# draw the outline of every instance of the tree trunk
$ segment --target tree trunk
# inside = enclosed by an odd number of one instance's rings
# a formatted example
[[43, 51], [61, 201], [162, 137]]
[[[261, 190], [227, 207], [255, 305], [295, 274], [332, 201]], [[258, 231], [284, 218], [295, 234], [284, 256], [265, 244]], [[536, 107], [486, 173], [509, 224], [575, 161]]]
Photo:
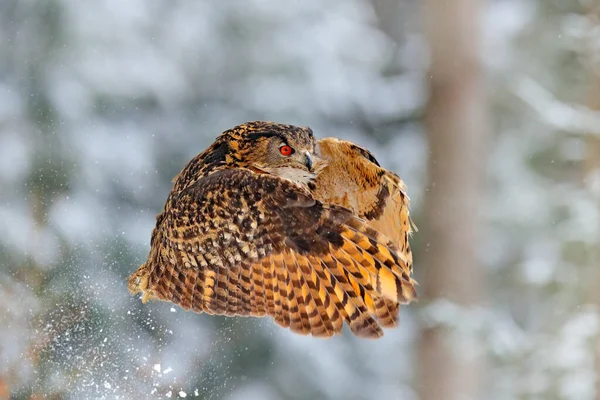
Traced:
[[[597, 135], [587, 135], [586, 157], [584, 165], [584, 178], [591, 186], [596, 185], [600, 175], [600, 140]], [[592, 256], [590, 268], [591, 274], [589, 281], [589, 299], [591, 303], [596, 305], [598, 318], [600, 318], [600, 266], [598, 260], [600, 260], [600, 243], [596, 243], [596, 250], [591, 252]], [[596, 76], [591, 86], [592, 88], [588, 104], [591, 109], [600, 111], [600, 77]], [[596, 393], [595, 399], [600, 400], [600, 335], [596, 335], [595, 346]], [[600, 195], [596, 189], [591, 188], [592, 194], [597, 200], [598, 207], [600, 207]]]
[[[588, 134], [586, 140], [586, 150], [585, 161], [583, 165], [583, 174], [584, 183], [588, 183], [591, 195], [595, 197], [597, 201], [598, 207], [600, 207], [600, 194], [597, 189], [598, 181], [600, 178], [600, 139], [598, 135]], [[600, 111], [600, 64], [593, 62], [596, 58], [594, 53], [596, 48], [593, 43], [589, 46], [593, 49], [587, 56], [591, 67], [590, 74], [590, 88], [588, 94], [587, 105], [592, 110]], [[600, 267], [599, 263], [600, 257], [600, 243], [597, 243], [596, 248], [591, 254], [590, 267], [591, 275], [589, 279], [589, 299], [591, 303], [596, 305], [597, 314], [600, 319]], [[600, 335], [596, 335], [595, 346], [596, 391], [594, 399], [600, 400]], [[594, 26], [590, 29], [598, 29], [600, 26], [600, 0], [594, 0], [588, 4], [587, 13], [591, 21], [595, 22]]]
[[[424, 292], [421, 302], [425, 307], [437, 299], [445, 299], [466, 310], [481, 304], [484, 291], [484, 278], [483, 267], [477, 263], [477, 250], [480, 246], [480, 205], [483, 199], [483, 178], [486, 154], [486, 143], [489, 132], [485, 94], [485, 80], [479, 58], [479, 39], [482, 35], [479, 27], [481, 2], [477, 0], [456, 0], [448, 3], [435, 0], [421, 0], [425, 34], [430, 46], [430, 98], [425, 117], [425, 125], [429, 141], [428, 190], [424, 206], [425, 219], [420, 234], [427, 245], [425, 254], [415, 265], [424, 274], [420, 282]], [[419, 349], [420, 363], [418, 388], [421, 400], [481, 399], [482, 374], [484, 363], [474, 337], [469, 352], [454, 344], [447, 326], [423, 324]]]
[[[596, 181], [600, 175], [600, 140], [597, 135], [589, 135], [587, 139], [588, 144], [586, 162], [586, 172], [585, 177], [590, 179], [590, 181]], [[600, 320], [600, 266], [598, 260], [600, 260], [600, 243], [597, 243], [595, 251], [591, 252], [595, 259], [590, 260], [591, 274], [589, 289], [591, 303], [596, 305], [596, 312]], [[600, 400], [600, 335], [596, 335], [594, 346], [595, 346], [595, 355], [596, 387], [595, 400]], [[600, 97], [596, 93], [594, 101], [596, 110], [600, 110]], [[600, 79], [596, 78], [596, 81], [593, 86], [596, 90], [600, 90]], [[600, 207], [600, 196], [596, 195], [596, 199], [598, 202], [598, 207]]]

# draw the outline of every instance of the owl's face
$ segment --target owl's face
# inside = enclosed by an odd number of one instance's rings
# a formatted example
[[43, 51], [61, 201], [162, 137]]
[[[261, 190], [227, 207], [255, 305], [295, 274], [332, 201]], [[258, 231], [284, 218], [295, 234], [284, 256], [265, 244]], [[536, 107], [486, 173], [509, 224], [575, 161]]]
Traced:
[[297, 183], [307, 184], [315, 178], [316, 172], [315, 165], [323, 165], [315, 155], [315, 141], [311, 130], [306, 127], [261, 122], [256, 129], [249, 130], [244, 137], [244, 142], [240, 150], [247, 165], [263, 172], [289, 179]]

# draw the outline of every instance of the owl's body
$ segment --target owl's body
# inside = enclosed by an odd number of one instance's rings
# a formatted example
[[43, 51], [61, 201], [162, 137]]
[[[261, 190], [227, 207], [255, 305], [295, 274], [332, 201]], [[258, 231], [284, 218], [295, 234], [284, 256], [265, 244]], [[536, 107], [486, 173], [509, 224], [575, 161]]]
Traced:
[[352, 205], [334, 199], [329, 201], [320, 189], [320, 177], [327, 180], [327, 163], [318, 159], [312, 133], [308, 128], [254, 121], [222, 133], [211, 146], [192, 160], [174, 180], [174, 186], [153, 230], [149, 258], [129, 279], [129, 288], [132, 293], [142, 292], [144, 301], [154, 299], [170, 301], [186, 309], [212, 314], [273, 317], [277, 323], [299, 333], [328, 337], [340, 332], [345, 321], [356, 335], [367, 337], [382, 336], [381, 326], [396, 325], [398, 303], [407, 303], [415, 297], [410, 251], [399, 250], [397, 238], [390, 239], [368, 225], [364, 218], [375, 224], [385, 213], [386, 207], [381, 205], [374, 213], [361, 216], [352, 212]]

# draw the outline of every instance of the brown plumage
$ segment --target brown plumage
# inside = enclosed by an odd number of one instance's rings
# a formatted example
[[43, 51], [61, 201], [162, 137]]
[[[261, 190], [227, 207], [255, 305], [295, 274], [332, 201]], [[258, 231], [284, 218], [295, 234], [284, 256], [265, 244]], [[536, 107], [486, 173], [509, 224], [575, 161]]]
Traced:
[[[312, 193], [316, 199], [326, 204], [335, 204], [351, 209], [355, 215], [366, 220], [369, 226], [390, 239], [396, 246], [401, 257], [405, 262], [407, 272], [412, 275], [412, 254], [409, 241], [414, 225], [409, 215], [409, 199], [406, 193], [406, 188], [399, 176], [381, 167], [373, 155], [367, 150], [353, 143], [335, 138], [324, 138], [317, 141], [317, 150], [325, 166], [318, 173]], [[378, 305], [377, 315], [386, 314], [385, 322], [381, 321], [383, 326], [395, 326], [397, 322], [399, 303], [384, 298]], [[413, 285], [417, 282], [411, 281], [406, 293], [414, 293]], [[381, 309], [386, 307], [390, 310], [389, 315]], [[409, 296], [406, 303], [413, 299]]]
[[[362, 210], [334, 199], [328, 202], [320, 185], [321, 179], [329, 183], [327, 161], [318, 159], [311, 129], [266, 122], [250, 122], [222, 133], [210, 147], [190, 161], [175, 179], [173, 188], [153, 230], [149, 258], [129, 279], [129, 291], [142, 294], [143, 301], [157, 299], [173, 302], [186, 309], [213, 314], [251, 316], [271, 316], [278, 324], [298, 333], [327, 337], [340, 332], [345, 321], [356, 336], [379, 337], [383, 334], [380, 326], [395, 325], [398, 304], [408, 302], [415, 297], [414, 282], [411, 278], [412, 259], [396, 238], [391, 240], [373, 228], [387, 208], [383, 206], [374, 207], [372, 213], [360, 214]], [[395, 186], [389, 188], [386, 202], [395, 197], [394, 187], [402, 182], [398, 179]], [[322, 148], [323, 157], [327, 158], [327, 152]]]

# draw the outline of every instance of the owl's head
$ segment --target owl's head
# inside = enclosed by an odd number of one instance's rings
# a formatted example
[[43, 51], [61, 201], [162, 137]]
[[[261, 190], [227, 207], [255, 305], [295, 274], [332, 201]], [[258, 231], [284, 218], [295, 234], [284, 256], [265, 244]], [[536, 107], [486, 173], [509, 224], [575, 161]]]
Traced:
[[241, 166], [289, 179], [297, 183], [308, 184], [314, 179], [317, 172], [316, 165], [323, 166], [322, 162], [315, 154], [315, 142], [311, 128], [260, 121], [255, 121], [243, 124], [228, 131], [230, 136], [229, 146]]

